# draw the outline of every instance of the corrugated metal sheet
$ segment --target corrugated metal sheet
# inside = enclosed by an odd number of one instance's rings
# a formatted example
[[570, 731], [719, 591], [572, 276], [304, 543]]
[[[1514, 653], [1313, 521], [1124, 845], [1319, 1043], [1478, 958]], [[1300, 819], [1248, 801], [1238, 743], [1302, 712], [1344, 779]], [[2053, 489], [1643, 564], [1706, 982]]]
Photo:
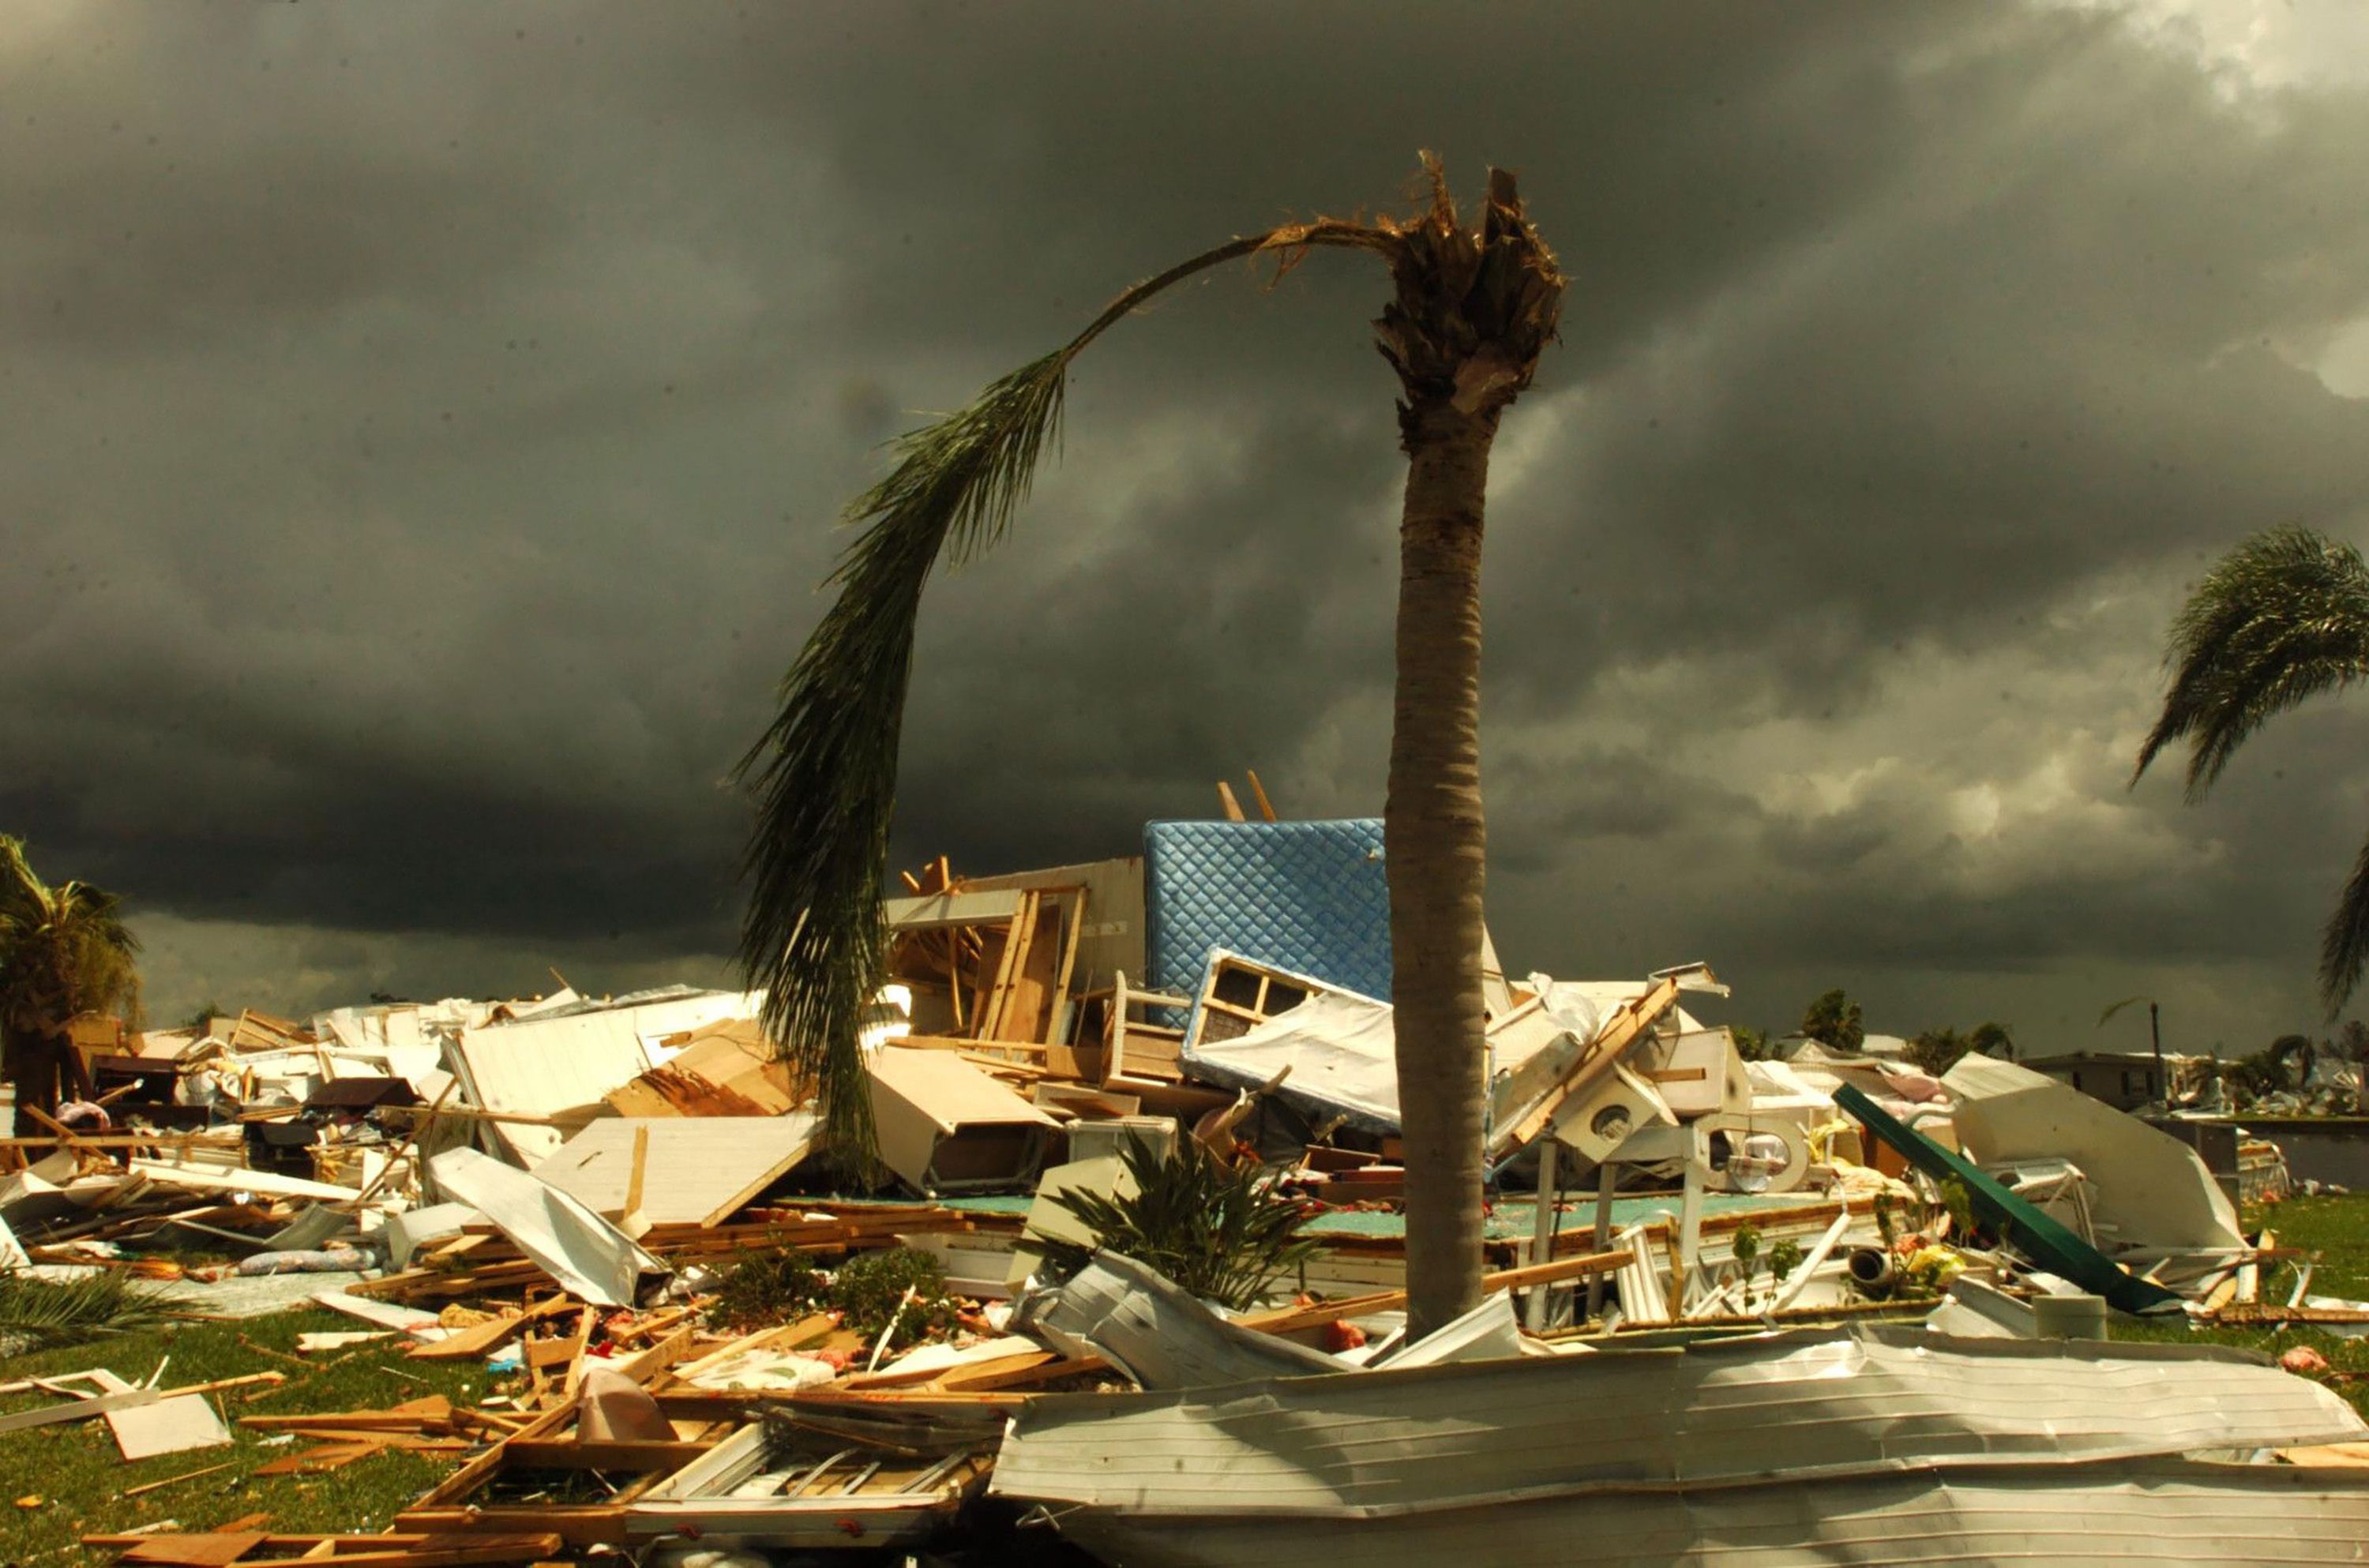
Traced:
[[1071, 1279], [1058, 1287], [1031, 1291], [1015, 1302], [1012, 1321], [1014, 1331], [1036, 1334], [1074, 1354], [1099, 1353], [1138, 1382], [1149, 1388], [1205, 1387], [1258, 1378], [1331, 1373], [1342, 1365], [1320, 1351], [1227, 1322], [1212, 1310], [1139, 1261], [1115, 1253], [1100, 1253]]
[[587, 1302], [608, 1307], [635, 1307], [649, 1285], [665, 1281], [673, 1271], [577, 1198], [465, 1146], [446, 1150], [429, 1162], [435, 1183], [454, 1198], [475, 1207], [559, 1285]]
[[2049, 1469], [2070, 1464], [2359, 1438], [2369, 1427], [2333, 1392], [2239, 1353], [2185, 1347], [1947, 1339], [1918, 1330], [1809, 1331], [1688, 1348], [1262, 1381], [1186, 1393], [1040, 1397], [1016, 1420], [1000, 1459], [993, 1488], [1011, 1496], [1158, 1518], [1290, 1516], [1332, 1519], [1395, 1517], [1519, 1499], [1834, 1479], [1951, 1464]]
[[2020, 1568], [2072, 1568], [2103, 1562], [2222, 1565], [2357, 1563], [2369, 1550], [2369, 1483], [2358, 1472], [2267, 1465], [2225, 1466], [2158, 1461], [2143, 1466], [2070, 1466], [2056, 1470], [1917, 1471], [1821, 1482], [1567, 1497], [1387, 1518], [1151, 1518], [1094, 1509], [1059, 1512], [1061, 1531], [1118, 1568], [1307, 1568], [1317, 1562], [1356, 1563], [1360, 1568], [1487, 1568], [1584, 1562], [1594, 1568], [1824, 1568], [1833, 1565], [2016, 1565]]

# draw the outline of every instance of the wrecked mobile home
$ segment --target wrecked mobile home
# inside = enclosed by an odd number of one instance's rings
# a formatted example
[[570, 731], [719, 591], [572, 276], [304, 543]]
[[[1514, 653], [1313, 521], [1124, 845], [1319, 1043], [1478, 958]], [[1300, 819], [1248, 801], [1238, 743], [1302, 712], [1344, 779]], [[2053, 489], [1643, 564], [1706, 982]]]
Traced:
[[[1136, 856], [1015, 875], [966, 876], [941, 859], [890, 889], [891, 971], [864, 1044], [885, 1186], [855, 1182], [821, 1144], [811, 1094], [761, 1031], [761, 995], [695, 990], [338, 1008], [302, 1022], [250, 1012], [181, 1032], [86, 1032], [94, 1096], [63, 1107], [0, 1179], [0, 1246], [36, 1276], [138, 1275], [191, 1313], [226, 1318], [317, 1302], [410, 1356], [486, 1366], [485, 1397], [284, 1418], [290, 1471], [318, 1474], [393, 1448], [450, 1456], [455, 1467], [381, 1535], [297, 1540], [258, 1528], [93, 1538], [143, 1564], [248, 1562], [303, 1552], [400, 1564], [540, 1561], [566, 1551], [876, 1551], [949, 1540], [983, 1512], [1122, 1564], [1277, 1563], [1346, 1545], [1373, 1561], [1541, 1561], [1582, 1537], [1603, 1562], [2079, 1562], [2136, 1554], [2192, 1562], [2353, 1561], [2369, 1528], [2361, 1418], [2327, 1387], [2237, 1351], [2114, 1340], [2117, 1321], [2369, 1322], [2369, 1303], [2263, 1288], [2276, 1238], [2245, 1233], [2230, 1195], [2186, 1144], [2038, 1072], [1974, 1056], [1938, 1078], [1884, 1058], [1820, 1050], [1750, 1062], [1706, 1013], [1725, 990], [1706, 964], [1595, 981], [1506, 972], [1488, 950], [1487, 1291], [1473, 1313], [1409, 1344], [1386, 886], [1378, 821], [1152, 822]], [[1226, 1303], [1187, 1288], [1097, 1225], [1175, 1172], [1288, 1228], [1279, 1267]], [[0, 1427], [107, 1416], [128, 1457], [230, 1441], [203, 1395], [108, 1374]], [[238, 1261], [196, 1269], [169, 1260], [201, 1247]]]

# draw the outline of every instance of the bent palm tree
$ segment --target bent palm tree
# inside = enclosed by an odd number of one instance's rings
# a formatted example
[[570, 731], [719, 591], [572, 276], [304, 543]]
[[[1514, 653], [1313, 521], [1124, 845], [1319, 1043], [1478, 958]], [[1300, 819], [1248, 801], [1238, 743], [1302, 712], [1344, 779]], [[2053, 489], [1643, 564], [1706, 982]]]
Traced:
[[[2170, 630], [2165, 662], [2172, 673], [2164, 710], [2140, 750], [2133, 785], [2163, 750], [2184, 738], [2191, 745], [2185, 791], [2192, 804], [2203, 798], [2238, 748], [2269, 719], [2314, 695], [2369, 678], [2369, 567], [2356, 549], [2299, 526], [2256, 534], [2225, 557], [2193, 590]], [[2364, 844], [2324, 933], [2318, 977], [2323, 1000], [2332, 1018], [2353, 991], [2369, 959], [2369, 844]]]
[[863, 1008], [881, 977], [887, 943], [881, 907], [899, 740], [921, 591], [941, 556], [959, 564], [1001, 539], [1059, 419], [1069, 363], [1106, 329], [1173, 282], [1228, 260], [1272, 253], [1288, 268], [1315, 246], [1361, 248], [1384, 259], [1395, 289], [1375, 329], [1402, 387], [1398, 423], [1410, 468], [1403, 498], [1394, 720], [1386, 807], [1399, 1066], [1406, 1145], [1411, 1330], [1420, 1334], [1479, 1299], [1484, 1052], [1480, 961], [1485, 831], [1478, 776], [1479, 576], [1488, 457], [1500, 417], [1527, 385], [1556, 324], [1564, 279], [1527, 218], [1511, 176], [1493, 169], [1486, 199], [1470, 226], [1458, 214], [1436, 160], [1425, 156], [1433, 200], [1407, 221], [1312, 221], [1232, 240], [1127, 290], [1067, 345], [989, 385], [968, 407], [902, 439], [897, 468], [851, 505], [848, 521], [865, 525], [829, 580], [839, 592], [783, 681], [778, 716], [740, 766], [757, 781], [759, 816], [746, 864], [752, 884], [740, 949], [750, 984], [766, 989], [765, 1026], [819, 1085], [827, 1129], [843, 1148], [868, 1152], [873, 1136], [858, 1031]]
[[19, 840], [0, 834], [0, 1063], [16, 1093], [15, 1133], [21, 1138], [48, 1136], [30, 1111], [55, 1114], [63, 1078], [71, 1078], [87, 1093], [82, 1063], [66, 1040], [71, 1020], [88, 1012], [135, 1009], [140, 992], [134, 964], [139, 944], [118, 916], [118, 897], [85, 883], [70, 881], [52, 888], [32, 871]]

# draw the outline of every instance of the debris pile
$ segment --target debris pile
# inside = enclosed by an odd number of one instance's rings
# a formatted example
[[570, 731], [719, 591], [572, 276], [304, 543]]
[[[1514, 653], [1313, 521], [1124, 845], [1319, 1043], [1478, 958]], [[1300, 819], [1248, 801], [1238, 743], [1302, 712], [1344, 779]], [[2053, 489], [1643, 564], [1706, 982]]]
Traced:
[[[97, 1044], [86, 1059], [95, 1096], [60, 1108], [0, 1179], [0, 1238], [35, 1276], [119, 1270], [167, 1281], [187, 1310], [228, 1317], [311, 1300], [357, 1320], [322, 1347], [383, 1335], [415, 1356], [486, 1362], [500, 1390], [480, 1401], [265, 1419], [303, 1442], [280, 1463], [311, 1473], [395, 1447], [470, 1456], [368, 1551], [389, 1563], [524, 1560], [595, 1544], [874, 1548], [922, 1539], [986, 1493], [1047, 1505], [1089, 1547], [1179, 1563], [1299, 1550], [1228, 1500], [1247, 1487], [1309, 1535], [1351, 1525], [1413, 1562], [1452, 1547], [1457, 1506], [1502, 1499], [1541, 1551], [1586, 1508], [1591, 1539], [1648, 1543], [1767, 1528], [1830, 1546], [1747, 1428], [1798, 1414], [1825, 1449], [1793, 1454], [1846, 1518], [1952, 1504], [1956, 1547], [1976, 1556], [2027, 1488], [2052, 1488], [2108, 1530], [2152, 1487], [2237, 1521], [2285, 1504], [2255, 1467], [2203, 1467], [2197, 1450], [2307, 1448], [2369, 1437], [2341, 1402], [2282, 1373], [2214, 1354], [2098, 1346], [2111, 1312], [2369, 1325], [2369, 1303], [2262, 1293], [2277, 1239], [2243, 1235], [2232, 1200], [2189, 1146], [2040, 1074], [1977, 1055], [1937, 1079], [1895, 1059], [1809, 1047], [1786, 1061], [1745, 1061], [1728, 1030], [1694, 1015], [1727, 991], [1700, 962], [1612, 981], [1508, 976], [1487, 948], [1487, 1276], [1475, 1310], [1420, 1341], [1406, 1340], [1402, 1166], [1379, 822], [1153, 822], [1139, 857], [978, 878], [936, 860], [887, 901], [892, 962], [865, 1044], [880, 1171], [854, 1169], [820, 1143], [812, 1094], [759, 1028], [761, 995], [700, 989], [339, 1008], [303, 1022], [255, 1013]], [[141, 1537], [139, 1562], [246, 1562], [360, 1550], [256, 1533], [235, 1551], [218, 1537]], [[114, 1379], [46, 1418], [177, 1410], [178, 1391]], [[1942, 1411], [1912, 1453], [1886, 1447], [1883, 1401], [1912, 1396]], [[1229, 1274], [1162, 1247], [1163, 1223], [1235, 1249]], [[2128, 1412], [2176, 1361], [2182, 1402], [2158, 1424]], [[145, 1414], [187, 1447], [223, 1440], [192, 1416]], [[2369, 1519], [2369, 1501], [2331, 1482], [2329, 1518]], [[1359, 1442], [1412, 1468], [1402, 1478], [1339, 1457]], [[2090, 1404], [2144, 1438], [2081, 1438]]]

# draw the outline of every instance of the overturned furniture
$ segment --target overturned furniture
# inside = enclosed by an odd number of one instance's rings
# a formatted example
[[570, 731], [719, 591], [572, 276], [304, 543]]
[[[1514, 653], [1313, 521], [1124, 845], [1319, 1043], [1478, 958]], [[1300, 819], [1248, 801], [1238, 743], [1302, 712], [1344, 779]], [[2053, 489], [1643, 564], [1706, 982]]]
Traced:
[[955, 1052], [887, 1045], [869, 1058], [871, 1099], [881, 1161], [919, 1192], [956, 1192], [1021, 1184], [1042, 1167], [1048, 1133], [1058, 1126], [1055, 1119]]

